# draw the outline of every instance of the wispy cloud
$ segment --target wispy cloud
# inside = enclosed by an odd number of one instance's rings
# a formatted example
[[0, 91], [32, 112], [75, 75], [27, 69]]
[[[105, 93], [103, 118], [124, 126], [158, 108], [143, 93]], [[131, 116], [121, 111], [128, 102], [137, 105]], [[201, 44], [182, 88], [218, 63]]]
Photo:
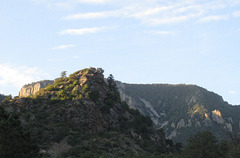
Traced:
[[[34, 81], [41, 80], [45, 77], [49, 77], [49, 75], [38, 68], [36, 67], [31, 68], [31, 67], [22, 66], [18, 66], [10, 64], [0, 64], [0, 87], [11, 86], [18, 88], [20, 88], [24, 85], [28, 83], [30, 83]], [[3, 89], [2, 91], [4, 92]]]
[[[88, 19], [103, 18], [113, 18], [111, 17], [120, 18], [133, 18], [138, 20], [147, 25], [153, 25], [174, 24], [189, 21], [196, 22], [194, 21], [203, 22], [218, 21], [222, 20], [226, 20], [230, 17], [227, 15], [208, 15], [210, 14], [217, 13], [220, 11], [227, 10], [233, 6], [238, 5], [235, 0], [226, 0], [228, 1], [221, 0], [205, 1], [189, 0], [185, 0], [174, 2], [171, 1], [167, 2], [160, 2], [155, 0], [151, 0], [148, 4], [144, 1], [131, 1], [131, 3], [128, 1], [122, 0], [122, 4], [120, 8], [115, 10], [94, 12], [88, 12], [69, 15], [63, 18], [66, 20]], [[99, 2], [103, 3], [109, 2], [114, 3], [114, 1], [100, 0]], [[237, 12], [232, 15], [236, 17], [240, 14]], [[88, 1], [90, 0], [79, 0], [82, 2]], [[97, 0], [91, 1], [97, 3]]]
[[61, 45], [51, 48], [54, 50], [60, 50], [58, 49], [62, 50], [60, 49], [66, 49], [71, 47], [75, 47], [77, 45], [71, 44], [67, 44], [69, 45]]
[[112, 16], [114, 14], [110, 14], [113, 12], [108, 11], [110, 12], [97, 12], [85, 13], [75, 14], [64, 17], [65, 20], [70, 20], [85, 19], [89, 19], [100, 18], [104, 18]]
[[146, 33], [148, 33], [158, 35], [166, 35], [173, 34], [173, 32], [167, 31], [163, 31], [156, 30], [152, 31], [146, 31]]
[[75, 2], [83, 3], [94, 4], [104, 4], [108, 2], [111, 2], [111, 0], [75, 0]]
[[199, 19], [197, 22], [202, 23], [208, 22], [215, 21], [227, 20], [228, 18], [228, 16], [226, 15], [210, 15], [212, 16], [207, 16]]
[[237, 17], [235, 18], [240, 17], [240, 11], [237, 11], [233, 12], [233, 17]]
[[59, 33], [59, 34], [64, 35], [82, 35], [92, 33], [96, 33], [102, 31], [106, 29], [105, 27], [92, 27], [94, 28], [89, 28], [73, 29], [67, 29], [60, 32]]
[[231, 91], [228, 91], [228, 93], [233, 95], [238, 93], [236, 92], [238, 91], [233, 90], [229, 90]]
[[137, 12], [132, 15], [132, 17], [135, 17], [139, 19], [143, 18], [143, 17], [155, 15], [163, 12], [166, 11], [170, 10], [174, 8], [174, 6], [162, 6], [164, 7], [159, 7], [151, 8], [141, 11]]

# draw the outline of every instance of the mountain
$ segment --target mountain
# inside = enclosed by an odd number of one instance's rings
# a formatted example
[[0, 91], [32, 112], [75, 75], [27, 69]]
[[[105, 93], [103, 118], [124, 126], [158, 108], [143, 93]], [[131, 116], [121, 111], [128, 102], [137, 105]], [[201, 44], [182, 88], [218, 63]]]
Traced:
[[156, 127], [160, 127], [164, 128], [168, 138], [184, 143], [185, 143], [185, 140], [199, 131], [209, 130], [213, 133], [219, 138], [226, 139], [228, 133], [233, 131], [239, 129], [240, 111], [240, 107], [230, 105], [222, 99], [222, 97], [217, 94], [210, 92], [205, 89], [195, 85], [188, 85], [182, 84], [178, 85], [162, 84], [131, 84], [116, 82], [121, 96], [122, 100], [127, 102], [131, 109], [138, 109], [143, 115], [148, 116], [152, 119]]
[[[129, 84], [118, 81], [116, 82], [121, 98], [121, 100], [126, 102], [131, 109], [137, 109], [142, 114], [151, 118], [154, 123], [155, 128], [162, 128], [165, 130], [167, 138], [172, 139], [176, 142], [181, 142], [185, 144], [186, 140], [192, 135], [193, 135], [199, 131], [203, 131], [207, 130], [212, 132], [220, 139], [228, 139], [228, 134], [239, 129], [240, 111], [240, 106], [233, 106], [224, 101], [222, 97], [215, 93], [198, 86], [181, 84], [177, 85], [165, 84]], [[65, 95], [63, 89], [54, 94], [51, 92], [50, 96], [53, 95], [60, 97]], [[28, 91], [33, 92], [34, 84], [25, 86], [21, 89], [27, 89], [24, 87], [29, 87]], [[48, 81], [40, 81], [45, 85], [53, 83]], [[58, 80], [54, 81], [58, 83]]]
[[[39, 146], [42, 157], [125, 157], [144, 156], [148, 157], [165, 153], [171, 152], [176, 149], [170, 140], [166, 140], [164, 133], [161, 129], [155, 129], [150, 118], [142, 115], [137, 111], [129, 108], [127, 104], [121, 101], [117, 88], [112, 76], [104, 80], [103, 69], [88, 68], [76, 72], [67, 77], [62, 77], [55, 80], [53, 84], [39, 90], [30, 96], [26, 97], [17, 97], [11, 100], [1, 103], [0, 106], [8, 113], [14, 113], [18, 115], [24, 132], [28, 130], [31, 140], [35, 140]], [[7, 142], [11, 142], [12, 135], [9, 139]], [[14, 148], [14, 144], [10, 144], [11, 147]], [[6, 114], [7, 117], [13, 115]]]

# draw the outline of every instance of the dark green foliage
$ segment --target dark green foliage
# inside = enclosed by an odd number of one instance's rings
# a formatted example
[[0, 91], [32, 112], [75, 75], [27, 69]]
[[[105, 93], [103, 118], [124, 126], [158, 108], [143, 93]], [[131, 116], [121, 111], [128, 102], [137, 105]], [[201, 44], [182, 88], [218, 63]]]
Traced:
[[64, 78], [66, 77], [66, 71], [62, 71], [61, 73], [61, 77]]
[[99, 95], [99, 91], [95, 90], [94, 91], [90, 91], [89, 94], [90, 99], [92, 99], [95, 103], [98, 99]]
[[1, 94], [0, 95], [0, 102], [6, 98], [6, 96]]
[[31, 137], [29, 132], [24, 131], [19, 120], [18, 121], [18, 116], [13, 113], [8, 113], [1, 108], [3, 107], [0, 107], [0, 157], [5, 158], [32, 158], [37, 157], [38, 152], [39, 150], [37, 145]]
[[150, 130], [153, 129], [153, 124], [151, 119], [147, 116], [145, 116], [141, 115], [139, 111], [137, 110], [131, 110], [131, 113], [135, 116], [134, 119], [131, 124], [131, 127], [133, 127], [137, 133], [142, 135], [142, 136], [146, 138], [146, 136], [147, 138], [152, 131]]
[[216, 137], [213, 136], [211, 132], [207, 131], [203, 132], [200, 132], [193, 136], [188, 140], [188, 144], [183, 151], [183, 153], [181, 155], [182, 158], [239, 158], [240, 152], [240, 142], [237, 142], [235, 141], [236, 135], [235, 131], [230, 134], [235, 135], [229, 137], [234, 138], [229, 141], [224, 140], [217, 144]]
[[6, 98], [2, 101], [5, 102], [10, 102], [8, 101], [12, 100], [12, 95], [7, 95], [9, 96], [5, 97]]
[[209, 112], [208, 111], [204, 106], [205, 105], [194, 104], [196, 105], [194, 105], [191, 107], [190, 107], [188, 112], [191, 116], [198, 115], [202, 117], [204, 117], [205, 113]]
[[113, 75], [111, 73], [107, 79], [108, 85], [111, 90], [116, 93], [119, 93], [115, 82], [114, 79]]
[[[108, 78], [106, 83], [101, 72], [94, 69], [87, 69], [76, 72], [68, 77], [57, 78], [53, 84], [41, 90], [35, 95], [25, 98], [14, 99], [1, 106], [12, 111], [17, 111], [21, 119], [23, 128], [15, 130], [18, 131], [25, 130], [31, 133], [29, 140], [35, 139], [43, 151], [50, 152], [42, 155], [42, 157], [50, 157], [57, 154], [58, 158], [101, 157], [164, 157], [163, 153], [166, 154], [174, 151], [174, 142], [165, 139], [165, 135], [163, 131], [156, 131], [150, 118], [142, 115], [137, 110], [129, 109], [128, 105], [120, 100], [120, 96], [112, 75]], [[29, 144], [23, 131], [21, 137], [26, 139], [25, 143]], [[27, 149], [34, 149], [27, 146], [22, 145]], [[23, 141], [19, 137], [19, 142]], [[18, 134], [13, 132], [14, 136]]]
[[205, 132], [200, 132], [193, 136], [189, 138], [188, 143], [188, 144], [184, 150], [183, 153], [183, 157], [186, 158], [219, 158], [219, 155], [217, 142], [216, 137], [213, 136], [211, 132], [207, 131], [203, 131]]
[[[163, 84], [129, 84], [118, 82], [116, 82], [123, 95], [128, 97], [123, 97], [127, 103], [131, 103], [131, 106], [137, 108], [144, 115], [152, 117], [158, 121], [157, 127], [160, 127], [163, 123], [167, 122], [169, 123], [164, 125], [165, 131], [168, 136], [172, 134], [175, 129], [177, 133], [176, 137], [173, 137], [174, 142], [180, 142], [185, 145], [187, 140], [190, 136], [195, 134], [200, 131], [211, 131], [216, 136], [218, 140], [224, 139], [226, 129], [224, 124], [220, 124], [215, 121], [212, 116], [212, 111], [219, 110], [225, 123], [229, 123], [235, 128], [239, 128], [240, 112], [240, 106], [232, 106], [225, 102], [222, 97], [201, 87], [194, 85], [187, 85], [181, 84], [177, 85]], [[160, 117], [156, 116], [158, 115], [153, 116], [152, 111], [148, 107], [144, 101], [149, 102]], [[183, 119], [185, 122], [185, 126], [181, 128], [176, 128], [177, 124]], [[201, 126], [198, 126], [200, 122]], [[170, 125], [176, 125], [173, 127]]]

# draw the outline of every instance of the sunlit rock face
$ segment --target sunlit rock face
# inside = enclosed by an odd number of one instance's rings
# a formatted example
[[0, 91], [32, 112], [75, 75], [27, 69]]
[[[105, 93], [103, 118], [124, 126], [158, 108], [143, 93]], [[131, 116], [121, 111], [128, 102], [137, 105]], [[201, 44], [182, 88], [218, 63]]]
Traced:
[[223, 124], [224, 122], [224, 120], [223, 120], [221, 112], [219, 110], [215, 110], [213, 111], [212, 112], [212, 116], [213, 120], [220, 124]]
[[176, 85], [166, 84], [132, 84], [117, 82], [118, 89], [120, 93], [122, 100], [128, 103], [131, 108], [139, 110], [143, 114], [149, 116], [155, 124], [156, 128], [164, 128], [167, 137], [172, 139], [177, 142], [177, 141], [182, 142], [198, 131], [204, 131], [208, 130], [212, 132], [221, 139], [227, 131], [233, 131], [239, 127], [240, 127], [240, 114], [240, 106], [233, 106], [229, 104], [219, 95], [196, 85], [190, 85], [180, 84]]
[[48, 86], [49, 85], [53, 84], [55, 82], [50, 80], [49, 80], [46, 80], [42, 81], [36, 82], [26, 85], [24, 85], [21, 89], [19, 93], [19, 97], [21, 98], [30, 96], [31, 95], [36, 94], [39, 90]]

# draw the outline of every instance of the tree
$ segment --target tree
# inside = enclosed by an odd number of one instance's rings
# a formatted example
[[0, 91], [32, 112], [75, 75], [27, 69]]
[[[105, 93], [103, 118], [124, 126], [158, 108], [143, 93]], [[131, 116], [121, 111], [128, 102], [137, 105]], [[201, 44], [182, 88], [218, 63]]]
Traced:
[[214, 137], [210, 131], [205, 131], [203, 132], [199, 132], [195, 135], [189, 138], [191, 139], [188, 140], [188, 144], [184, 150], [182, 156], [185, 158], [217, 158], [219, 157], [218, 152], [218, 146], [216, 138]]
[[62, 71], [61, 74], [61, 78], [65, 78], [66, 76], [66, 71]]
[[112, 74], [111, 73], [107, 79], [108, 85], [111, 90], [115, 92], [118, 92], [116, 84], [114, 80], [114, 78]]
[[8, 95], [8, 97], [7, 95], [3, 101], [4, 102], [8, 102], [8, 101], [12, 100], [12, 95]]
[[30, 132], [25, 132], [22, 127], [17, 115], [13, 113], [9, 113], [5, 111], [1, 106], [0, 108], [0, 157], [3, 158], [33, 158], [37, 156], [39, 149], [37, 145], [30, 136]]

